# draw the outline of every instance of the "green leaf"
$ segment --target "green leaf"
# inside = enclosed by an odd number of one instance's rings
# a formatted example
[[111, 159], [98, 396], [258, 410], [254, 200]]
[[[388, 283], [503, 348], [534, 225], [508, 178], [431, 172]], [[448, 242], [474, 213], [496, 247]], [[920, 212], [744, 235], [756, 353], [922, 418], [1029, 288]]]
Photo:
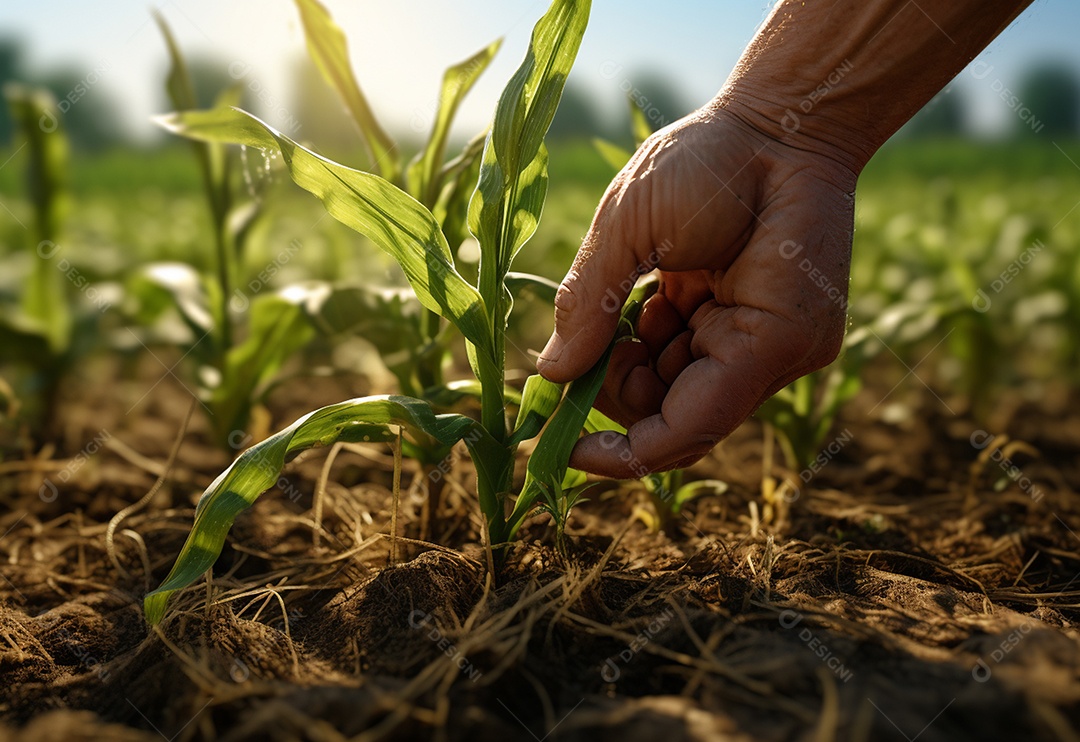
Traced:
[[383, 353], [393, 352], [403, 347], [418, 344], [423, 340], [419, 324], [420, 305], [413, 293], [407, 289], [387, 288], [363, 284], [333, 285], [317, 282], [302, 284], [310, 287], [304, 306], [316, 327], [327, 335], [355, 334], [364, 337]]
[[[230, 183], [230, 158], [223, 147], [205, 142], [192, 141], [190, 144], [201, 171], [203, 188], [211, 214], [215, 249], [216, 301], [210, 304], [214, 319], [213, 337], [217, 348], [223, 351], [233, 346], [232, 327], [228, 304], [234, 279], [237, 273], [237, 253], [228, 246], [227, 222], [232, 203]], [[199, 104], [192, 79], [183, 56], [164, 18], [154, 11], [154, 17], [166, 42], [171, 64], [166, 81], [166, 89], [175, 107], [180, 111], [195, 109]], [[220, 103], [237, 102], [243, 90], [238, 83], [219, 91], [217, 99]]]
[[590, 412], [586, 420], [584, 427], [587, 433], [592, 433], [609, 430], [613, 430], [621, 434], [626, 434], [626, 428], [607, 416], [599, 410], [594, 408]]
[[174, 107], [178, 110], [191, 110], [199, 108], [192, 80], [182, 53], [165, 19], [158, 11], [154, 10], [152, 14], [166, 42], [171, 64], [165, 83], [167, 94]]
[[[170, 65], [165, 84], [167, 94], [174, 108], [178, 111], [194, 110], [200, 108], [193, 82], [184, 57], [168, 24], [160, 13], [155, 10], [152, 14], [165, 40], [170, 60]], [[191, 145], [198, 161], [203, 178], [205, 189], [217, 224], [227, 208], [227, 189], [223, 181], [225, 168], [224, 157], [220, 147], [213, 147], [206, 143], [193, 141]], [[222, 93], [223, 98], [239, 96], [241, 89], [236, 85]], [[236, 89], [233, 93], [227, 92], [231, 89]]]
[[587, 483], [588, 477], [586, 473], [576, 469], [568, 468], [561, 484], [564, 490], [582, 486]]
[[465, 144], [460, 153], [441, 168], [439, 177], [441, 182], [445, 184], [450, 180], [460, 177], [463, 173], [471, 170], [475, 164], [477, 177], [472, 179], [471, 188], [475, 188], [479, 173], [478, 166], [483, 154], [489, 132], [486, 130], [476, 135]]
[[349, 59], [347, 42], [343, 31], [334, 21], [325, 7], [316, 0], [296, 0], [304, 29], [310, 56], [325, 79], [339, 95], [358, 127], [374, 166], [383, 177], [393, 182], [401, 169], [395, 143], [379, 125], [354, 75]]
[[589, 0], [555, 0], [534, 28], [528, 53], [500, 97], [483, 157], [479, 182], [469, 208], [469, 226], [481, 245], [481, 292], [489, 302], [495, 299], [496, 286], [508, 270], [513, 256], [535, 230], [546, 189], [546, 154], [543, 143], [586, 28], [590, 7]]
[[150, 324], [159, 317], [162, 310], [168, 306], [174, 307], [193, 335], [193, 340], [198, 340], [213, 330], [214, 320], [210, 307], [210, 301], [202, 275], [188, 264], [176, 262], [160, 262], [147, 265], [138, 270], [127, 283], [127, 291], [137, 302], [136, 317], [140, 324]]
[[505, 275], [504, 283], [512, 295], [516, 298], [524, 291], [529, 291], [539, 298], [553, 304], [560, 284], [540, 275], [518, 272], [510, 272]]
[[233, 431], [246, 429], [252, 403], [260, 391], [268, 384], [290, 355], [303, 346], [311, 339], [313, 333], [301, 304], [305, 297], [296, 287], [289, 287], [277, 293], [259, 295], [252, 300], [248, 312], [248, 334], [245, 340], [228, 351], [224, 359], [220, 384], [212, 391], [209, 402], [214, 418], [214, 425], [223, 441]]
[[[541, 216], [548, 184], [548, 155], [546, 147], [542, 145], [529, 163], [503, 191], [501, 201], [488, 201], [489, 197], [482, 189], [495, 190], [491, 185], [492, 179], [502, 176], [502, 166], [493, 160], [493, 151], [490, 146], [485, 149], [480, 169], [480, 182], [469, 203], [468, 218], [469, 228], [480, 244], [481, 266], [481, 290], [486, 299], [497, 289], [484, 287], [498, 286], [498, 279], [504, 277], [518, 251], [535, 232]], [[489, 270], [492, 276], [484, 281]]]
[[604, 380], [613, 343], [598, 362], [582, 376], [571, 383], [557, 410], [551, 418], [528, 462], [526, 480], [509, 519], [509, 537], [512, 537], [532, 509], [544, 486], [551, 482], [562, 482], [567, 473], [569, 458]]
[[426, 401], [400, 396], [379, 396], [356, 399], [325, 407], [301, 418], [284, 430], [243, 452], [230, 467], [215, 479], [203, 494], [197, 506], [192, 529], [173, 567], [161, 585], [143, 599], [146, 621], [153, 625], [161, 621], [171, 594], [193, 583], [214, 564], [221, 552], [228, 532], [236, 516], [278, 481], [281, 469], [288, 460], [305, 449], [329, 445], [338, 440], [357, 442], [371, 436], [373, 426], [399, 425], [431, 436], [447, 447], [464, 438], [477, 460], [491, 453], [492, 447], [500, 448], [475, 420], [459, 415], [435, 415]]
[[640, 107], [634, 97], [628, 95], [627, 97], [630, 113], [631, 129], [633, 135], [635, 148], [640, 147], [648, 137], [652, 135], [653, 129], [645, 114], [644, 110]]
[[570, 384], [557, 409], [549, 421], [527, 464], [526, 480], [507, 524], [506, 538], [512, 538], [532, 508], [543, 487], [555, 483], [571, 481], [568, 475], [569, 458], [579, 435], [590, 419], [597, 420], [598, 413], [591, 407], [602, 386], [612, 351], [617, 343], [632, 340], [632, 326], [641, 309], [640, 301], [628, 300], [622, 309], [619, 328], [605, 352], [592, 368]]
[[601, 138], [593, 138], [592, 143], [597, 152], [605, 161], [609, 166], [617, 172], [622, 170], [632, 157], [632, 153], [616, 144]]
[[422, 307], [411, 290], [359, 285], [334, 286], [319, 282], [311, 282], [312, 289], [304, 305], [310, 321], [320, 332], [331, 336], [354, 335], [362, 338], [374, 346], [382, 362], [398, 381], [400, 392], [413, 394], [419, 391], [420, 385], [415, 373], [420, 355], [428, 342], [421, 325]]
[[562, 395], [562, 386], [549, 381], [537, 374], [528, 377], [524, 386], [514, 432], [508, 442], [510, 446], [537, 436], [558, 405]]
[[678, 513], [684, 505], [698, 497], [708, 494], [721, 495], [729, 489], [729, 484], [721, 480], [705, 479], [687, 483], [677, 489], [670, 504], [673, 513]]
[[[554, 0], [546, 13], [535, 25], [526, 57], [501, 93], [481, 163], [479, 181], [468, 208], [468, 227], [480, 244], [479, 291], [484, 300], [492, 337], [492, 354], [470, 353], [470, 363], [485, 387], [482, 409], [483, 424], [500, 440], [505, 438], [505, 411], [502, 400], [505, 356], [505, 331], [513, 300], [503, 281], [513, 257], [534, 232], [540, 218], [547, 187], [547, 152], [542, 142], [551, 122], [589, 19], [589, 0]], [[493, 540], [502, 533], [502, 526], [488, 521]]]
[[436, 220], [428, 209], [383, 178], [346, 167], [313, 153], [239, 108], [174, 114], [159, 119], [163, 126], [181, 135], [204, 141], [230, 142], [280, 152], [293, 180], [299, 185], [321, 199], [331, 216], [370, 239], [398, 261], [418, 298], [425, 307], [449, 319], [468, 340], [491, 354], [491, 337], [486, 322], [486, 308], [478, 291], [461, 277], [454, 267], [449, 248]]
[[438, 109], [431, 133], [425, 147], [416, 156], [408, 168], [407, 179], [410, 193], [424, 204], [433, 207], [441, 188], [440, 174], [451, 125], [461, 102], [488, 65], [503, 42], [499, 39], [467, 59], [447, 69], [443, 78]]

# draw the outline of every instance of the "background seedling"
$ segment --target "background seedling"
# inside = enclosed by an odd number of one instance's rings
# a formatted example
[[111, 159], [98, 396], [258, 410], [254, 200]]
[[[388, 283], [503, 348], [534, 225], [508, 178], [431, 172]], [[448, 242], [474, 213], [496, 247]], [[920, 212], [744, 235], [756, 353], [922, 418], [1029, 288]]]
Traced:
[[[206, 409], [217, 441], [222, 447], [235, 447], [237, 440], [247, 440], [251, 413], [288, 357], [308, 342], [313, 335], [302, 306], [310, 291], [299, 286], [249, 297], [237, 288], [246, 250], [264, 210], [263, 181], [253, 182], [244, 170], [246, 154], [216, 143], [191, 141], [191, 150], [198, 165], [213, 236], [212, 270], [204, 274], [188, 263], [149, 263], [128, 280], [128, 290], [135, 298], [132, 320], [137, 328], [158, 326], [165, 310], [172, 309], [186, 326], [187, 341], [180, 346], [196, 368], [197, 391]], [[165, 85], [169, 98], [178, 111], [198, 109], [194, 84], [183, 55], [163, 17], [154, 15], [168, 48], [171, 65]], [[240, 103], [241, 87], [235, 84], [217, 93], [216, 105], [226, 107]], [[146, 342], [162, 342], [161, 338], [139, 330]]]
[[67, 208], [68, 143], [55, 102], [50, 92], [9, 83], [3, 91], [23, 143], [19, 147], [27, 152], [25, 183], [34, 218], [20, 236], [25, 271], [6, 270], [0, 290], [0, 361], [23, 369], [13, 387], [8, 386], [11, 402], [7, 405], [8, 415], [14, 419], [14, 402], [20, 397], [28, 401], [19, 418], [38, 434], [56, 416], [60, 381], [79, 355], [86, 352], [106, 305], [94, 288], [95, 304], [85, 295], [77, 302], [77, 291], [89, 289], [88, 277], [71, 267], [65, 247], [62, 228]]

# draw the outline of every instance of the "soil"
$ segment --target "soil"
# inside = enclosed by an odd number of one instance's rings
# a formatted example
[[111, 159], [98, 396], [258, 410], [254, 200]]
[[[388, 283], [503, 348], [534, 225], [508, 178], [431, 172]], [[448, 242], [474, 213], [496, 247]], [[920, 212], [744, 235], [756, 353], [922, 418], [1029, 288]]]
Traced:
[[[177, 379], [163, 372], [150, 356], [123, 368], [102, 358], [89, 365], [63, 390], [65, 417], [44, 447], [23, 443], [1, 463], [0, 580], [0, 739], [21, 740], [590, 740], [829, 740], [1080, 739], [1080, 397], [1066, 389], [1043, 387], [1034, 399], [1006, 391], [981, 425], [955, 400], [912, 379], [887, 395], [895, 380], [872, 377], [835, 426], [835, 439], [817, 473], [805, 470], [797, 496], [763, 498], [763, 473], [784, 476], [765, 448], [762, 425], [751, 420], [689, 474], [729, 482], [727, 493], [698, 498], [656, 530], [648, 526], [649, 498], [637, 483], [603, 483], [570, 518], [567, 554], [559, 555], [547, 516], [532, 519], [498, 571], [490, 571], [466, 454], [451, 462], [436, 512], [427, 512], [429, 478], [409, 461], [403, 467], [397, 538], [390, 540], [392, 459], [386, 446], [352, 446], [335, 452], [318, 515], [313, 500], [329, 450], [312, 451], [290, 464], [280, 486], [239, 517], [212, 577], [175, 597], [164, 623], [151, 630], [143, 621], [141, 598], [165, 576], [187, 533], [197, 496], [230, 458], [211, 444], [201, 410], [182, 428], [191, 397]], [[282, 383], [268, 403], [275, 428], [316, 405], [370, 392], [361, 377]], [[109, 521], [151, 491], [180, 433], [179, 455], [160, 490], [116, 525], [110, 554]], [[1018, 469], [1006, 471], [992, 454], [1003, 441], [980, 450], [970, 442], [980, 429], [1011, 436], [1003, 451]]]

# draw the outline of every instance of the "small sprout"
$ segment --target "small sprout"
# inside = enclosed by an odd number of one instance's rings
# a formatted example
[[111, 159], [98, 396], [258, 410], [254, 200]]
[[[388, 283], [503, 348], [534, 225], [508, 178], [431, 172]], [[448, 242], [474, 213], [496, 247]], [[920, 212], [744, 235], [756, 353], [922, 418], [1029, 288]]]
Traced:
[[685, 505], [701, 496], [710, 494], [719, 495], [727, 491], [730, 485], [720, 480], [706, 479], [683, 483], [685, 471], [681, 470], [672, 470], [648, 475], [641, 480], [650, 497], [652, 508], [652, 513], [644, 508], [635, 508], [634, 516], [643, 521], [651, 530], [658, 531], [671, 521], [672, 517], [679, 514]]
[[571, 510], [578, 505], [588, 501], [581, 496], [586, 490], [596, 485], [596, 483], [575, 485], [567, 487], [553, 478], [550, 482], [541, 485], [541, 498], [536, 507], [536, 513], [547, 513], [551, 518], [556, 530], [555, 543], [557, 552], [564, 560], [568, 557], [565, 529]]

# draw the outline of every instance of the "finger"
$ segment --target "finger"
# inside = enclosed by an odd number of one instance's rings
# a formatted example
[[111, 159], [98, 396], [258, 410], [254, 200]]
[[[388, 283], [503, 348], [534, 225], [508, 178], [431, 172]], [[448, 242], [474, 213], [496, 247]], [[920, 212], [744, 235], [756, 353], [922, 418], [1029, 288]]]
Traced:
[[625, 426], [631, 425], [641, 419], [659, 412], [667, 387], [649, 367], [650, 357], [648, 348], [644, 343], [632, 342], [619, 342], [613, 350], [603, 386], [594, 405], [608, 416]]
[[794, 325], [773, 315], [745, 308], [717, 310], [710, 324], [699, 331], [709, 335], [709, 354], [689, 365], [670, 388], [659, 414], [643, 419], [630, 427], [626, 436], [612, 437], [594, 433], [577, 442], [570, 465], [593, 473], [619, 478], [641, 477], [644, 473], [669, 469], [704, 456], [758, 407], [776, 380], [788, 375], [791, 368], [799, 367], [807, 349]]
[[685, 330], [671, 341], [655, 361], [656, 375], [667, 385], [673, 384], [682, 371], [696, 360], [692, 352], [693, 331]]
[[617, 179], [603, 199], [573, 264], [556, 293], [554, 332], [539, 356], [537, 366], [540, 373], [551, 382], [564, 383], [580, 376], [597, 361], [613, 337], [624, 302], [643, 269], [637, 251], [648, 252], [646, 233], [637, 229], [641, 222], [640, 189], [637, 196], [620, 193]]
[[615, 479], [639, 479], [651, 473], [690, 466], [711, 451], [712, 445], [703, 445], [685, 449], [681, 456], [664, 465], [648, 465], [639, 458], [628, 436], [609, 430], [587, 435], [578, 441], [570, 457], [569, 466], [578, 470]]
[[724, 271], [688, 271], [686, 272], [663, 272], [662, 278], [661, 292], [675, 312], [681, 317], [685, 326], [697, 309], [705, 302], [715, 298], [714, 283], [718, 283]]
[[653, 357], [659, 356], [672, 340], [682, 332], [686, 330], [686, 321], [675, 309], [665, 295], [658, 293], [648, 299], [643, 306], [636, 328], [637, 335], [649, 348]]

